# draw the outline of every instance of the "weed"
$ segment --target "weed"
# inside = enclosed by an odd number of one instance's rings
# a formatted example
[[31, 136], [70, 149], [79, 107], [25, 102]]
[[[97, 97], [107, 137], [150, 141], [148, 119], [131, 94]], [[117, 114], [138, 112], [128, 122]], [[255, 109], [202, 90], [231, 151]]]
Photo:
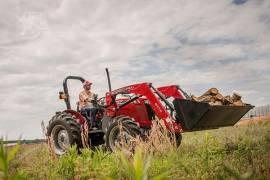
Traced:
[[19, 141], [16, 145], [16, 146], [9, 148], [5, 147], [4, 144], [3, 138], [0, 138], [0, 178], [3, 178], [4, 180], [13, 179], [26, 179], [26, 176], [24, 172], [22, 171], [20, 171], [12, 175], [10, 173], [10, 166], [11, 162], [15, 157], [19, 149]]
[[67, 153], [66, 153], [62, 156], [59, 159], [57, 170], [57, 171], [61, 176], [62, 178], [66, 179], [70, 179], [70, 180], [74, 178], [75, 177], [75, 173], [76, 161], [78, 155], [77, 152], [77, 147], [75, 146], [73, 146], [68, 149]]
[[[151, 155], [148, 155], [144, 154], [141, 148], [137, 147], [134, 155], [132, 158], [125, 156], [125, 154], [120, 151], [119, 153], [118, 151], [118, 156], [120, 159], [121, 165], [122, 163], [121, 169], [126, 178], [133, 180], [145, 180], [149, 179], [149, 170], [151, 158]], [[162, 173], [153, 177], [150, 178], [153, 179], [157, 179], [155, 180], [162, 179], [167, 175], [166, 171], [165, 173]]]

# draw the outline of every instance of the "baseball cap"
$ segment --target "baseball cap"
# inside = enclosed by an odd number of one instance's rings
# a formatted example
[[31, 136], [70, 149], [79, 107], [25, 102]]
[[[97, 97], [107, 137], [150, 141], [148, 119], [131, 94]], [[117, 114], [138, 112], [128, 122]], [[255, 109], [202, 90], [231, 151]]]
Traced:
[[84, 81], [83, 85], [85, 86], [90, 85], [93, 83], [87, 80], [85, 81]]

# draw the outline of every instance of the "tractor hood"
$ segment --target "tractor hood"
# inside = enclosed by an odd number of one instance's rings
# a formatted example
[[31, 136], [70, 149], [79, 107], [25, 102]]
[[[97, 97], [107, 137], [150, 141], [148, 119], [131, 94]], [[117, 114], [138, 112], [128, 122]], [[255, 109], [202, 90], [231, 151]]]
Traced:
[[185, 131], [189, 131], [202, 130], [211, 129], [220, 127], [231, 126], [237, 123], [248, 111], [255, 106], [250, 105], [240, 106], [231, 106], [223, 105], [215, 106], [211, 106], [207, 103], [199, 102], [183, 99], [175, 99], [173, 102], [176, 111], [177, 117]]

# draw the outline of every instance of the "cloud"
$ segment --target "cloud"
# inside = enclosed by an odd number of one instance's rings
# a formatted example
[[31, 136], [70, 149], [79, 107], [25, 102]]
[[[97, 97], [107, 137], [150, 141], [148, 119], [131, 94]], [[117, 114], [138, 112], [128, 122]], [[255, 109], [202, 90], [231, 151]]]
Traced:
[[[64, 103], [57, 100], [58, 91], [62, 89], [62, 80], [69, 75], [76, 75], [81, 76], [94, 82], [93, 90], [103, 96], [107, 89], [106, 78], [104, 68], [109, 67], [111, 71], [113, 89], [130, 84], [148, 81], [155, 85], [178, 84], [187, 92], [198, 95], [210, 87], [218, 87], [225, 94], [229, 94], [234, 90], [240, 92], [243, 96], [245, 101], [257, 105], [263, 105], [269, 103], [270, 98], [269, 93], [270, 70], [269, 66], [270, 46], [269, 27], [270, 23], [269, 12], [270, 3], [266, 0], [254, 1], [217, 1], [213, 0], [201, 1], [153, 1], [149, 2], [141, 1], [91, 1], [83, 0], [79, 1], [65, 0], [40, 2], [36, 1], [0, 1], [0, 90], [0, 106], [1, 112], [0, 119], [0, 134], [7, 134], [12, 139], [16, 138], [21, 134], [26, 138], [34, 138], [42, 136], [40, 125], [41, 120], [47, 122], [54, 113], [65, 108]], [[71, 89], [72, 101], [74, 105], [81, 87], [79, 82], [73, 81], [68, 83]]]
[[241, 5], [247, 2], [247, 0], [233, 0], [233, 3], [237, 5]]

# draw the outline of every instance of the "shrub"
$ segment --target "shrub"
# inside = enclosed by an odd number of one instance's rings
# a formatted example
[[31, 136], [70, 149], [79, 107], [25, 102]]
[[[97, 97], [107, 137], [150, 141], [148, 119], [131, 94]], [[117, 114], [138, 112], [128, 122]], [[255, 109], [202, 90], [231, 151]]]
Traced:
[[5, 179], [3, 180], [14, 179], [26, 179], [26, 174], [22, 171], [16, 172], [18, 173], [12, 174], [10, 172], [10, 165], [11, 161], [15, 158], [15, 156], [17, 153], [19, 149], [19, 143], [16, 144], [16, 146], [12, 147], [9, 148], [4, 146], [4, 143], [3, 138], [0, 138], [0, 178]]

